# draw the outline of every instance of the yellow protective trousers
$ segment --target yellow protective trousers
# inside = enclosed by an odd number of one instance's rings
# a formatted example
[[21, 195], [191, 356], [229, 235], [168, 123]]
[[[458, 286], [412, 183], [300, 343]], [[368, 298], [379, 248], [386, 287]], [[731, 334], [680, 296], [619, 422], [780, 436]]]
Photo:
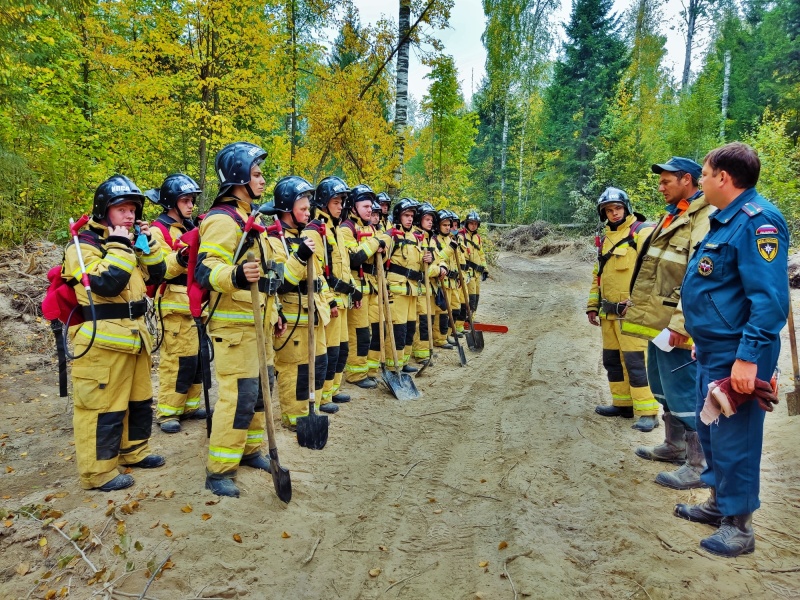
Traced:
[[[309, 379], [308, 330], [305, 322], [298, 325], [291, 334], [293, 325], [290, 321], [286, 334], [274, 340], [275, 352], [275, 365], [283, 425], [296, 426], [296, 419], [309, 414]], [[320, 405], [327, 370], [327, 347], [325, 333], [325, 328], [322, 324], [321, 319], [317, 319], [318, 323], [315, 328], [315, 354], [314, 375], [315, 405]]]
[[645, 356], [648, 340], [621, 334], [621, 320], [600, 318], [603, 343], [602, 358], [607, 374], [613, 405], [620, 407], [633, 407], [636, 416], [653, 416], [659, 413], [659, 405], [652, 393], [648, 383]]
[[[74, 404], [73, 422], [77, 464], [81, 488], [86, 489], [97, 488], [109, 482], [119, 474], [117, 467], [139, 462], [150, 454], [149, 447], [153, 415], [152, 409], [151, 356], [144, 350], [137, 354], [125, 353], [94, 346], [86, 355], [76, 360], [72, 368]], [[75, 352], [81, 352], [86, 347], [78, 343]]]
[[380, 364], [380, 355], [379, 302], [381, 301], [378, 295], [370, 295], [369, 318], [369, 322], [371, 334], [370, 344], [367, 358], [368, 376], [373, 377], [377, 377], [379, 372]]
[[198, 355], [199, 341], [197, 328], [190, 314], [171, 313], [162, 316], [164, 336], [160, 350], [158, 399], [156, 409], [157, 422], [161, 423], [186, 417], [197, 410], [200, 404], [202, 374]]
[[[425, 361], [430, 358], [429, 337], [427, 314], [427, 299], [424, 293], [416, 298], [416, 312], [418, 316], [418, 323], [417, 330], [414, 337], [412, 352], [415, 359], [420, 362]], [[431, 310], [433, 310], [433, 298], [431, 298]], [[435, 324], [435, 318], [432, 314], [432, 323]]]
[[214, 409], [206, 470], [210, 474], [234, 477], [243, 456], [251, 456], [260, 451], [264, 436], [265, 422], [265, 406], [260, 384], [256, 334], [254, 327], [221, 327], [209, 332], [214, 352], [214, 360], [219, 397]]
[[335, 380], [338, 374], [340, 383], [349, 350], [347, 315], [348, 310], [340, 307], [338, 311], [338, 317], [332, 317], [329, 323], [325, 328], [325, 335], [327, 350], [327, 367], [324, 384], [322, 391], [322, 404], [329, 403], [340, 387]]
[[[407, 364], [411, 356], [417, 315], [416, 308], [416, 298], [412, 296], [396, 295], [390, 296], [390, 305], [395, 345], [399, 362], [401, 367]], [[386, 358], [387, 368], [395, 368], [394, 355], [388, 350]]]
[[477, 273], [467, 282], [467, 288], [469, 297], [468, 298], [470, 308], [473, 313], [477, 311], [481, 284], [481, 273]]
[[377, 297], [371, 294], [363, 296], [360, 308], [353, 308], [349, 310], [347, 319], [349, 351], [344, 370], [346, 382], [355, 383], [364, 380], [368, 375], [368, 355], [370, 347], [370, 307], [374, 303], [377, 308]]

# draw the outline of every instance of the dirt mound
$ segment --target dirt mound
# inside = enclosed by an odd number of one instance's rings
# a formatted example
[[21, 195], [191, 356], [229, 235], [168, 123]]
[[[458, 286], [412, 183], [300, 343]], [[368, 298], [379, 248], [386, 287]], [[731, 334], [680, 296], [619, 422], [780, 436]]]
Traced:
[[577, 257], [581, 262], [592, 262], [595, 258], [595, 251], [587, 239], [566, 236], [561, 231], [544, 221], [537, 221], [531, 224], [518, 227], [500, 235], [496, 241], [496, 246], [502, 250], [522, 253], [532, 256], [551, 256], [564, 254], [573, 258]]
[[[62, 261], [63, 248], [49, 241], [39, 240], [0, 252], [0, 334], [0, 347], [3, 351], [11, 353], [27, 352], [48, 347], [50, 337], [47, 322], [41, 318], [41, 302], [48, 286], [47, 271]], [[45, 338], [49, 338], [44, 346]]]
[[537, 221], [531, 224], [518, 227], [502, 235], [497, 244], [500, 249], [510, 251], [527, 252], [535, 242], [544, 238], [552, 233], [552, 228], [549, 223], [542, 221]]
[[794, 288], [800, 288], [800, 252], [799, 252], [789, 256], [788, 266], [790, 286]]

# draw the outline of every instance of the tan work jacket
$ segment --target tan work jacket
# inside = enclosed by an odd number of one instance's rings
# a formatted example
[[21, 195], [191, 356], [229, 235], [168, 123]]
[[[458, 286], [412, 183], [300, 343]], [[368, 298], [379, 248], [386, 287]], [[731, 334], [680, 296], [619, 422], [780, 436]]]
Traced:
[[650, 340], [658, 335], [665, 327], [688, 337], [684, 325], [684, 318], [680, 303], [680, 289], [687, 266], [696, 246], [706, 235], [710, 228], [709, 216], [716, 210], [701, 196], [692, 201], [685, 212], [674, 217], [668, 227], [663, 227], [667, 214], [663, 216], [640, 250], [631, 291], [631, 305], [625, 315], [626, 321], [622, 326], [623, 333]]

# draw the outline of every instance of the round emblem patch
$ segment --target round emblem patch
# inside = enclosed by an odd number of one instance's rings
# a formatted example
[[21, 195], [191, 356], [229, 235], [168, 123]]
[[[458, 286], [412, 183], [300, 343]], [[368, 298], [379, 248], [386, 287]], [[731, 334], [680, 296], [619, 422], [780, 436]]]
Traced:
[[698, 266], [698, 271], [700, 275], [705, 276], [710, 275], [713, 271], [714, 265], [712, 260], [709, 257], [705, 256], [700, 259]]

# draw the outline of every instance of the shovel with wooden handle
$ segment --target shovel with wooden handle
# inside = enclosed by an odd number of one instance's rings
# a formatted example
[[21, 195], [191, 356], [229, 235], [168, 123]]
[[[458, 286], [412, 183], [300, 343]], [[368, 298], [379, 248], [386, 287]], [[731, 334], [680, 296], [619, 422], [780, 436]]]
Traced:
[[[382, 290], [384, 311], [394, 363], [395, 372], [393, 373], [383, 366], [383, 377], [386, 384], [398, 400], [413, 400], [421, 397], [421, 393], [417, 389], [413, 380], [408, 374], [402, 373], [398, 357], [395, 341], [388, 291], [388, 287], [384, 275], [383, 263], [380, 257], [375, 260], [378, 267], [378, 276], [379, 286]], [[382, 322], [379, 327], [384, 327]]]
[[[259, 378], [265, 407], [266, 427], [269, 449], [269, 464], [275, 490], [279, 499], [285, 503], [289, 503], [292, 496], [291, 478], [289, 470], [280, 465], [274, 432], [272, 406], [268, 372], [266, 346], [266, 338], [262, 316], [260, 294], [257, 281], [251, 283], [250, 287], [255, 329], [256, 333], [257, 351], [259, 363]], [[255, 261], [255, 255], [251, 250], [246, 257], [249, 262]], [[269, 307], [269, 296], [267, 306]]]
[[[465, 331], [465, 335], [469, 349], [474, 352], [481, 352], [484, 347], [484, 340], [482, 331], [476, 330], [473, 326], [474, 322], [469, 300], [468, 287], [463, 272], [459, 268], [459, 280], [465, 299], [467, 322], [469, 330]], [[457, 248], [456, 253], [460, 265], [461, 262], [461, 252]]]
[[444, 292], [443, 296], [448, 315], [452, 333], [458, 352], [460, 364], [462, 367], [467, 365], [467, 360], [463, 348], [460, 344], [456, 328], [456, 324], [451, 306], [445, 290], [443, 290]]
[[428, 337], [429, 356], [415, 376], [419, 377], [428, 366], [432, 366], [433, 352], [433, 338], [432, 315], [431, 293], [430, 288], [430, 282], [426, 274], [425, 281], [426, 301]]
[[791, 304], [791, 295], [788, 316], [788, 332], [791, 352], [794, 383], [794, 391], [786, 393], [786, 397], [788, 416], [794, 416], [800, 414], [800, 370], [798, 367], [798, 353], [793, 314], [793, 310]]
[[307, 301], [308, 355], [308, 372], [309, 414], [296, 420], [297, 428], [296, 432], [299, 446], [317, 450], [323, 449], [327, 443], [329, 430], [329, 418], [325, 415], [316, 414], [315, 397], [315, 362], [316, 358], [315, 341], [315, 317], [316, 313], [315, 302], [315, 279], [314, 264], [315, 256], [310, 256], [307, 263]]

